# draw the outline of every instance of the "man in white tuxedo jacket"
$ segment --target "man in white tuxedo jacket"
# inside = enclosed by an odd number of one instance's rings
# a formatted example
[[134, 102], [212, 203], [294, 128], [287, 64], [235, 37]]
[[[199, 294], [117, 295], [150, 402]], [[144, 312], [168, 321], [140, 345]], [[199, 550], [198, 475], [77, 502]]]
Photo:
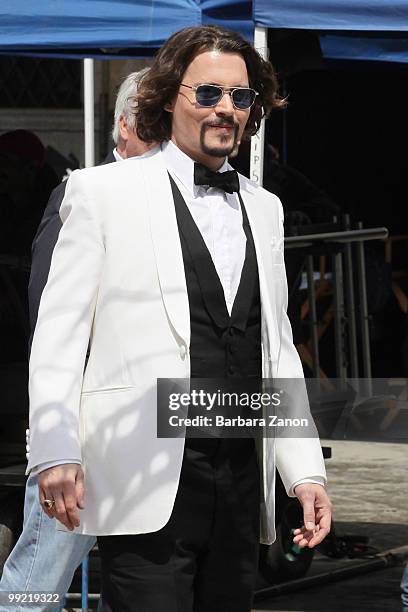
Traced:
[[39, 473], [39, 498], [47, 514], [58, 519], [68, 530], [98, 536], [106, 599], [113, 611], [249, 612], [255, 580], [259, 539], [270, 544], [274, 539], [274, 482], [277, 467], [289, 495], [296, 495], [303, 506], [305, 523], [293, 539], [301, 546], [316, 546], [330, 529], [330, 503], [324, 488], [325, 470], [318, 438], [264, 438], [260, 465], [253, 440], [157, 438], [157, 378], [303, 377], [301, 364], [293, 343], [286, 311], [287, 295], [283, 253], [283, 215], [280, 200], [229, 168], [227, 157], [240, 140], [256, 132], [263, 114], [281, 105], [272, 68], [238, 34], [213, 26], [184, 29], [171, 37], [160, 51], [138, 91], [137, 132], [142, 141], [162, 143], [150, 156], [72, 173], [60, 211], [63, 226], [53, 254], [49, 277], [40, 305], [30, 363], [30, 415], [31, 449], [28, 469]]

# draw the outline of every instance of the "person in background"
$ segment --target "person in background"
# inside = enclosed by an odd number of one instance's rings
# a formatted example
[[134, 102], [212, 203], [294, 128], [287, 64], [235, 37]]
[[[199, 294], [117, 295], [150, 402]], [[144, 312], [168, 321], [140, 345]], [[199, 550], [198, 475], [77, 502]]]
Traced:
[[43, 213], [45, 205], [51, 192], [58, 183], [58, 179], [56, 174], [46, 161], [46, 150], [38, 136], [31, 131], [20, 129], [0, 134], [0, 253], [13, 254], [19, 256], [28, 256], [36, 229]]
[[[19, 129], [0, 134], [0, 364], [7, 366], [11, 364], [21, 364], [21, 372], [26, 372], [28, 339], [29, 339], [27, 286], [30, 257], [30, 248], [37, 227], [52, 189], [58, 184], [57, 176], [46, 162], [46, 151], [40, 139], [31, 131]], [[5, 420], [8, 412], [9, 394], [3, 393], [0, 412]], [[25, 375], [21, 384], [26, 388], [27, 384]]]
[[[34, 331], [42, 292], [47, 281], [52, 254], [62, 225], [59, 213], [60, 206], [65, 194], [67, 182], [63, 181], [52, 193], [32, 245], [32, 253], [33, 261], [29, 286], [30, 326]], [[135, 116], [134, 109], [138, 83], [149, 69], [145, 68], [138, 72], [134, 72], [128, 75], [119, 88], [116, 99], [112, 132], [112, 137], [115, 147], [108, 154], [102, 164], [106, 164], [146, 153], [152, 147], [139, 139], [135, 131]]]
[[264, 180], [262, 185], [281, 199], [284, 208], [285, 218], [288, 217], [288, 224], [295, 222], [291, 218], [291, 214], [300, 213], [306, 217], [309, 223], [315, 224], [324, 223], [333, 223], [333, 217], [339, 215], [341, 209], [326, 192], [315, 184], [299, 170], [280, 161], [279, 149], [269, 143], [265, 148]]
[[[96, 537], [82, 535], [72, 536], [57, 530], [55, 519], [48, 517], [40, 505], [37, 492], [37, 476], [30, 476], [27, 481], [24, 509], [24, 523], [21, 535], [5, 564], [0, 584], [0, 591], [46, 591], [59, 594], [62, 599], [71, 584], [74, 571], [96, 543]], [[47, 281], [53, 252], [62, 225], [59, 212], [66, 188], [66, 181], [57, 186], [52, 193], [32, 245], [32, 262], [29, 286], [29, 306], [31, 330], [34, 332], [41, 296]], [[135, 99], [139, 82], [148, 69], [129, 74], [119, 88], [116, 100], [112, 136], [115, 147], [106, 157], [104, 164], [144, 154], [151, 147], [139, 139], [135, 131]], [[31, 605], [30, 609], [40, 612], [47, 612], [59, 608], [51, 602], [37, 606]]]

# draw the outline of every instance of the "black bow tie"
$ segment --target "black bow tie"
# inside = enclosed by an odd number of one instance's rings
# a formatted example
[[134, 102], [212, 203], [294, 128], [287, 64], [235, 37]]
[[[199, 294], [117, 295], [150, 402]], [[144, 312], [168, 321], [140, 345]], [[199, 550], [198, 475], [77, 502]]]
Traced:
[[238, 192], [240, 188], [238, 174], [236, 170], [221, 172], [215, 172], [198, 163], [194, 163], [194, 183], [197, 185], [206, 185], [210, 187], [216, 187], [229, 193]]

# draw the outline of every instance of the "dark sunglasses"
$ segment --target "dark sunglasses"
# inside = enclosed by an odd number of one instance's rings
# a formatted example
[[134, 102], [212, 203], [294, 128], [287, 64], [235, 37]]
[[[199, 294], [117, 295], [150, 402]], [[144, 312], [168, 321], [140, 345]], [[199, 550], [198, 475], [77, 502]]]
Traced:
[[181, 85], [190, 89], [195, 92], [197, 104], [203, 107], [215, 107], [226, 93], [230, 95], [234, 107], [239, 110], [247, 110], [253, 105], [258, 94], [254, 89], [245, 87], [224, 88], [220, 86], [208, 84], [202, 84], [195, 86], [191, 86], [181, 83]]

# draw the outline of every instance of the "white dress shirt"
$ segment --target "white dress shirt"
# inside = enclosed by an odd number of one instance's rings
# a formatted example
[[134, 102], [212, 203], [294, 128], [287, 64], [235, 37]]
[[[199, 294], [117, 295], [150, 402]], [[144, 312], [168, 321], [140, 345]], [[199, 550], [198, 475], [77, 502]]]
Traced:
[[123, 161], [124, 158], [119, 154], [116, 147], [113, 150], [113, 155], [115, 159], [115, 161]]
[[[211, 256], [222, 286], [228, 311], [230, 315], [238, 288], [245, 259], [246, 243], [246, 238], [242, 223], [242, 213], [237, 193], [230, 194], [216, 188], [194, 185], [194, 161], [179, 149], [172, 141], [162, 144], [162, 149], [167, 169], [176, 183], [202, 236]], [[218, 172], [223, 172], [232, 169], [226, 159]]]
[[[239, 199], [236, 193], [230, 194], [217, 188], [194, 185], [194, 161], [177, 147], [173, 142], [169, 141], [162, 144], [162, 150], [166, 166], [168, 170], [178, 187], [211, 255], [212, 259], [223, 289], [227, 308], [230, 315], [237, 292], [245, 259], [246, 245], [246, 238], [243, 226], [243, 219]], [[66, 463], [80, 463], [68, 459], [44, 463], [33, 469], [31, 473], [36, 474], [51, 467]], [[292, 485], [292, 493], [297, 485], [309, 482], [324, 485], [323, 479], [317, 477], [298, 481]], [[226, 158], [218, 172], [224, 172], [232, 169]], [[114, 148], [113, 154], [116, 160], [122, 159]]]

